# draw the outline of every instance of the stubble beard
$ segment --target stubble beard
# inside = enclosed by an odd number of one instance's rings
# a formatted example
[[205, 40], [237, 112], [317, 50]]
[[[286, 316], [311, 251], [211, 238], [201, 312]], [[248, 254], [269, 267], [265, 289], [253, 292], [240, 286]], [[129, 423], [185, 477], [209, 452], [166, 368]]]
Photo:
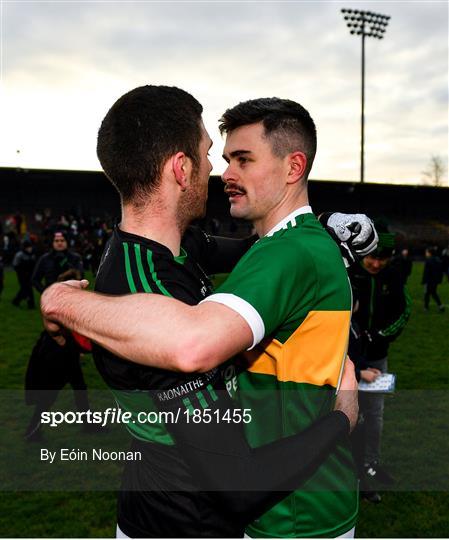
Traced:
[[182, 235], [191, 222], [204, 217], [206, 213], [207, 192], [200, 192], [197, 187], [200, 180], [197, 171], [192, 176], [192, 188], [188, 190], [178, 206], [177, 217], [177, 223]]

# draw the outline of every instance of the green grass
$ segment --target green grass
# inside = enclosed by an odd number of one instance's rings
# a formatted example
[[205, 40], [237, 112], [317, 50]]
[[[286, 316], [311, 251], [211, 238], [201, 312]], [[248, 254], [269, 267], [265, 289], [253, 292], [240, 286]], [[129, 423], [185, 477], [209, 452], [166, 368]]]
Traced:
[[[433, 304], [429, 313], [423, 311], [421, 277], [422, 265], [416, 263], [408, 285], [414, 302], [412, 316], [403, 334], [391, 347], [389, 356], [390, 370], [397, 374], [397, 394], [386, 401], [383, 455], [398, 481], [393, 492], [385, 492], [380, 506], [362, 502], [356, 535], [360, 537], [446, 537], [449, 531], [448, 429], [449, 407], [449, 306], [445, 314], [439, 314]], [[0, 536], [5, 537], [113, 537], [115, 533], [116, 495], [114, 491], [119, 474], [118, 466], [112, 464], [95, 472], [71, 468], [54, 470], [54, 486], [94, 486], [93, 479], [101, 478], [105, 491], [8, 491], [8, 474], [18, 469], [22, 488], [32, 481], [28, 489], [36, 489], [36, 482], [45, 481], [34, 471], [29, 472], [31, 456], [38, 449], [23, 442], [21, 437], [31, 410], [23, 406], [22, 391], [27, 362], [32, 347], [42, 327], [38, 312], [11, 306], [17, 285], [14, 273], [6, 272], [6, 284], [0, 303], [0, 389], [0, 426], [3, 472], [6, 476], [0, 495]], [[63, 432], [45, 430], [48, 448], [69, 447], [75, 437], [78, 445], [94, 445], [100, 441], [102, 447], [127, 443], [123, 431], [81, 437], [75, 425]], [[83, 369], [89, 388], [100, 390], [91, 393], [93, 401], [107, 401], [104, 386], [88, 354], [83, 360]], [[63, 392], [54, 408], [71, 408], [72, 402], [71, 392]], [[446, 281], [439, 289], [444, 303], [449, 304], [449, 286]]]

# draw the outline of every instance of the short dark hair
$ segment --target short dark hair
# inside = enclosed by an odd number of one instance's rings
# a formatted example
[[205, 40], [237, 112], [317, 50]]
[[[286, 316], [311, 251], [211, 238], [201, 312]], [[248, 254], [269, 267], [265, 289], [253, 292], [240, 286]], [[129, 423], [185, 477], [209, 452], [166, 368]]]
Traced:
[[202, 134], [201, 123], [202, 106], [192, 95], [176, 87], [146, 85], [131, 90], [116, 101], [105, 116], [98, 133], [97, 154], [103, 169], [107, 176], [119, 192], [123, 201], [128, 202], [152, 193], [156, 190], [160, 182], [163, 165], [170, 156], [181, 150], [192, 159], [194, 170], [199, 166], [199, 146]]
[[274, 97], [272, 98], [261, 98], [242, 102], [230, 109], [226, 110], [219, 121], [219, 127], [221, 134], [230, 132], [241, 126], [262, 122], [264, 127], [264, 134], [270, 141], [274, 155], [282, 157], [294, 151], [301, 150], [307, 156], [307, 164], [304, 177], [307, 178], [312, 166], [316, 151], [317, 143], [316, 126], [308, 111], [298, 103], [290, 100]]

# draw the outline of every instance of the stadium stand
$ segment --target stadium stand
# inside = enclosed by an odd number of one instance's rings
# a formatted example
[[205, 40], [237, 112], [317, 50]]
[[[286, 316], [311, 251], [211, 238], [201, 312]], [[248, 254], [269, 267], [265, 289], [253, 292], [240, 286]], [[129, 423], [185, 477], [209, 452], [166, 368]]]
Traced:
[[[435, 245], [445, 249], [449, 243], [449, 189], [440, 187], [368, 183], [363, 184], [351, 182], [320, 180], [310, 180], [310, 197], [315, 212], [335, 210], [346, 212], [363, 212], [374, 217], [382, 217], [387, 220], [392, 230], [398, 234], [398, 245], [409, 245], [414, 255], [423, 255], [425, 245]], [[35, 218], [48, 212], [53, 217], [58, 216], [75, 217], [94, 228], [94, 223], [102, 223], [105, 228], [110, 228], [120, 214], [119, 197], [102, 172], [0, 168], [0, 183], [2, 195], [0, 199], [0, 221], [3, 225], [3, 235], [5, 231], [5, 222], [12, 216], [22, 216], [22, 230], [16, 232], [19, 237], [25, 232], [42, 236], [42, 222]], [[251, 231], [247, 223], [229, 219], [228, 204], [219, 176], [212, 176], [210, 183], [207, 215], [202, 224], [209, 232], [229, 236], [245, 236]]]

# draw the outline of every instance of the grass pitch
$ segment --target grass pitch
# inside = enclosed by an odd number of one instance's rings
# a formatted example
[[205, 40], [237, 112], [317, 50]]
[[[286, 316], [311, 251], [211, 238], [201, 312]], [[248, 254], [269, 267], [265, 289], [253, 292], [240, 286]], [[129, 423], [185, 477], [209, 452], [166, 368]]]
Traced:
[[[397, 480], [393, 491], [383, 493], [382, 503], [378, 505], [362, 502], [356, 537], [447, 537], [449, 532], [449, 490], [448, 437], [447, 420], [449, 416], [449, 286], [447, 279], [439, 289], [442, 300], [446, 305], [446, 313], [440, 315], [433, 304], [429, 313], [423, 311], [423, 291], [420, 282], [423, 265], [416, 263], [408, 285], [413, 301], [413, 311], [405, 331], [391, 347], [389, 357], [390, 371], [397, 374], [397, 393], [386, 400], [383, 456]], [[0, 536], [8, 537], [115, 537], [116, 494], [112, 491], [96, 491], [84, 492], [72, 491], [48, 492], [6, 491], [4, 482], [0, 487]], [[21, 396], [27, 362], [33, 345], [42, 327], [38, 312], [12, 306], [11, 301], [17, 289], [16, 276], [8, 270], [5, 276], [5, 288], [0, 300], [0, 392], [6, 400], [7, 391], [16, 390], [15, 396]], [[14, 422], [4, 414], [0, 414], [1, 449], [9, 456], [22, 460], [26, 471], [26, 456], [32, 449], [23, 441], [22, 436], [28, 417], [21, 414], [18, 422]], [[84, 356], [83, 370], [89, 389], [105, 388], [89, 356]], [[47, 430], [45, 435], [50, 444], [64, 443], [64, 437]], [[66, 397], [61, 395], [55, 407], [64, 406]], [[99, 443], [103, 444], [103, 435], [90, 435]], [[117, 468], [111, 464], [111, 474], [118, 474]], [[31, 409], [23, 409], [30, 415]]]

